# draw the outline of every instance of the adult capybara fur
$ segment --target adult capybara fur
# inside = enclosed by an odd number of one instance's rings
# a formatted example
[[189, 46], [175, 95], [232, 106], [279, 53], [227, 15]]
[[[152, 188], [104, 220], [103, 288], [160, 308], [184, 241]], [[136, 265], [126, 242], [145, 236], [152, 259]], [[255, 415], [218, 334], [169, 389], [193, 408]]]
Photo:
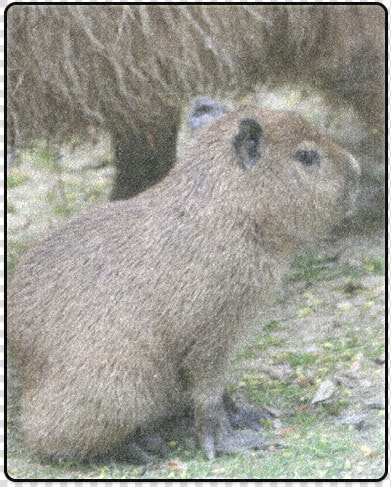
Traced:
[[[259, 446], [260, 438], [253, 431], [233, 431], [232, 411], [235, 407], [224, 390], [233, 351], [250, 330], [260, 308], [268, 303], [295, 250], [306, 242], [322, 236], [344, 217], [355, 196], [359, 170], [354, 158], [293, 115], [282, 112], [250, 109], [225, 113], [212, 100], [195, 103], [190, 120], [197, 129], [175, 167], [163, 181], [130, 200], [110, 203], [70, 220], [27, 254], [15, 274], [9, 293], [9, 344], [20, 374], [23, 390], [21, 400], [22, 422], [28, 444], [34, 451], [53, 457], [86, 456], [111, 451], [117, 444], [125, 444], [131, 454], [141, 454], [141, 447], [131, 437], [144, 428], [151, 439], [150, 425], [162, 418], [178, 414], [188, 406], [192, 407], [200, 443], [210, 459], [219, 451], [231, 451], [240, 446]], [[204, 117], [209, 111], [218, 115]], [[248, 409], [243, 416], [252, 417]]]
[[18, 146], [29, 139], [78, 132], [92, 124], [110, 131], [117, 172], [111, 197], [115, 199], [125, 199], [147, 188], [167, 174], [175, 159], [180, 110], [193, 97], [206, 95], [222, 99], [229, 93], [243, 94], [258, 84], [273, 86], [295, 83], [324, 93], [331, 105], [353, 107], [368, 125], [368, 136], [360, 153], [365, 149], [373, 165], [375, 152], [383, 153], [385, 73], [384, 53], [385, 37], [385, 10], [379, 5], [71, 5], [24, 5], [12, 4], [6, 12], [7, 32], [7, 53], [8, 143]]

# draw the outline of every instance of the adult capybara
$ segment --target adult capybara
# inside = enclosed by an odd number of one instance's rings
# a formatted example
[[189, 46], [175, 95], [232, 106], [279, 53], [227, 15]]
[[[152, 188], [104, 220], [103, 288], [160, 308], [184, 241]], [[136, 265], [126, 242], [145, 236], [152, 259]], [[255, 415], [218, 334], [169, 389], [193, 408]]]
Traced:
[[385, 33], [385, 10], [379, 5], [88, 5], [25, 5], [11, 4], [6, 13], [7, 31], [7, 60], [8, 142], [16, 147], [33, 138], [64, 134], [84, 130], [91, 124], [108, 130], [112, 136], [114, 159], [117, 170], [111, 199], [127, 199], [166, 176], [175, 159], [177, 133], [180, 120], [180, 108], [195, 96], [205, 95], [223, 99], [229, 93], [243, 94], [258, 84], [274, 87], [293, 82], [323, 92], [331, 105], [353, 107], [368, 126], [368, 134], [359, 153], [366, 152], [369, 165], [376, 165], [384, 153]]

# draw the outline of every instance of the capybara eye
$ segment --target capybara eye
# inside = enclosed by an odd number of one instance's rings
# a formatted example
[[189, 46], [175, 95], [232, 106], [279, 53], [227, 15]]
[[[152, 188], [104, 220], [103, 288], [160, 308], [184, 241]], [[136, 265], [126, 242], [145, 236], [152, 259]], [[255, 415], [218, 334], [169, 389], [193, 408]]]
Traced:
[[319, 164], [320, 162], [320, 158], [319, 153], [313, 150], [304, 150], [300, 149], [302, 150], [297, 150], [294, 154], [294, 158], [306, 166], [309, 166], [315, 164]]

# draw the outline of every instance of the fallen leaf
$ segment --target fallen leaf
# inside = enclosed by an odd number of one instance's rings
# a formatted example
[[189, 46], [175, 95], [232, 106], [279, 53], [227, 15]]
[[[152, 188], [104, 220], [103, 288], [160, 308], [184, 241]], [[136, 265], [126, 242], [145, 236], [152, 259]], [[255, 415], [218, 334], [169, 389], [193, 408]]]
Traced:
[[367, 456], [370, 458], [375, 458], [380, 454], [376, 451], [371, 451], [373, 452], [370, 452]]
[[177, 461], [170, 461], [165, 464], [165, 468], [166, 467], [173, 470], [187, 470], [187, 465]]
[[299, 426], [300, 425], [295, 425], [292, 427], [286, 428], [282, 428], [278, 430], [277, 429], [277, 434], [282, 435], [288, 434], [296, 430]]

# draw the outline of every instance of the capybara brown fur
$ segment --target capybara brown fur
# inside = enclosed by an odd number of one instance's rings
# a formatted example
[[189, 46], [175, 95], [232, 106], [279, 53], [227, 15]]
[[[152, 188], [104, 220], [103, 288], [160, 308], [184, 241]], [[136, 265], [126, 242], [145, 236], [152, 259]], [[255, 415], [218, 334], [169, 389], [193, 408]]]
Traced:
[[180, 109], [197, 95], [223, 99], [228, 94], [242, 94], [252, 90], [256, 84], [274, 87], [292, 83], [318, 90], [324, 94], [331, 105], [353, 107], [368, 126], [368, 135], [360, 152], [367, 152], [370, 164], [376, 164], [375, 152], [383, 153], [384, 143], [385, 51], [385, 10], [378, 5], [71, 5], [11, 5], [6, 11], [7, 33], [8, 143], [15, 146], [32, 139], [84, 131], [92, 124], [111, 132], [116, 172], [111, 199], [126, 199], [154, 184], [167, 174], [175, 159], [177, 134], [180, 121]]
[[[291, 113], [246, 108], [240, 111], [216, 110], [217, 116], [204, 119], [183, 151], [179, 161], [164, 180], [132, 199], [110, 203], [71, 219], [27, 253], [17, 270], [9, 290], [9, 344], [22, 380], [21, 415], [27, 442], [33, 451], [52, 457], [83, 457], [110, 452], [119, 444], [128, 445], [131, 454], [140, 453], [140, 448], [130, 437], [155, 422], [191, 407], [200, 444], [210, 459], [222, 451], [232, 451], [239, 446], [255, 447], [260, 445], [260, 435], [250, 430], [237, 431], [232, 428], [234, 407], [225, 393], [233, 351], [249, 334], [260, 309], [269, 302], [295, 251], [303, 245], [325, 235], [349, 210], [356, 193], [359, 169], [353, 157]], [[197, 104], [191, 120], [217, 107], [205, 99], [203, 107]]]

